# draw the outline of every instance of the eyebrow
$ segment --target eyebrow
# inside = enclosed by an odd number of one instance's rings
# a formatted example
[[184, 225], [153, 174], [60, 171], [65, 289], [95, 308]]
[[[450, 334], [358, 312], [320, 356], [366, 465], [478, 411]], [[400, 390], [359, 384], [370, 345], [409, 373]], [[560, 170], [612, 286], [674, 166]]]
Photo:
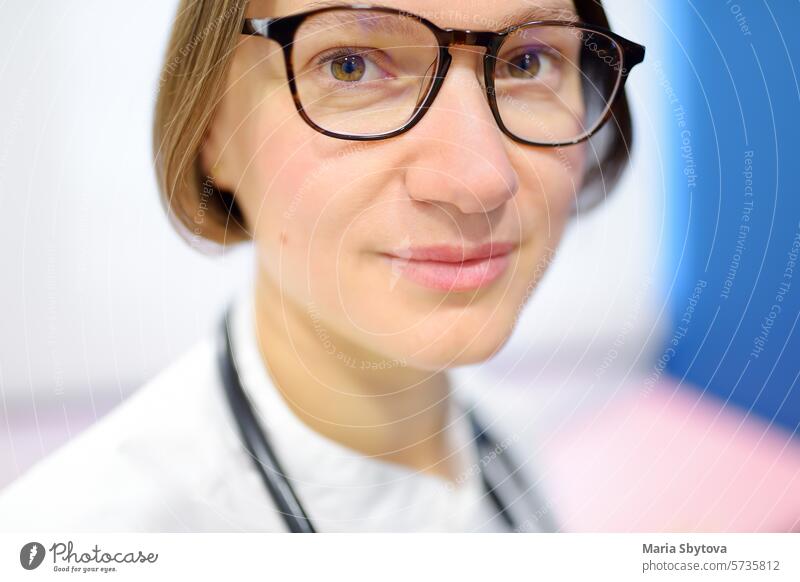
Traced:
[[531, 4], [524, 9], [515, 13], [505, 15], [496, 19], [497, 29], [501, 30], [516, 25], [532, 21], [543, 20], [553, 20], [574, 22], [578, 20], [578, 15], [573, 7], [563, 4], [544, 4], [536, 6]]
[[[463, 17], [464, 24], [475, 22], [478, 26], [453, 26], [453, 28], [464, 28], [472, 30], [481, 30], [485, 28], [481, 23], [489, 22], [493, 25], [490, 29], [500, 31], [510, 27], [528, 22], [540, 20], [554, 20], [574, 22], [580, 20], [574, 8], [567, 3], [550, 0], [542, 0], [538, 3], [528, 0], [527, 4], [522, 10], [496, 17], [488, 16], [476, 16], [475, 19]], [[351, 2], [339, 0], [321, 0], [307, 4], [301, 11], [329, 7], [336, 7], [365, 6], [365, 3]], [[424, 11], [418, 15], [432, 21], [425, 13], [438, 13], [442, 16], [453, 15], [457, 13], [453, 8], [440, 10]], [[368, 4], [373, 7], [385, 7], [380, 4]]]
[[373, 13], [366, 14], [352, 13], [346, 16], [334, 11], [321, 18], [313, 19], [304, 25], [303, 30], [305, 34], [312, 34], [322, 31], [336, 30], [340, 26], [357, 26], [361, 32], [368, 31], [386, 33], [408, 34], [419, 33], [420, 29], [418, 23], [405, 18], [394, 18], [383, 14], [377, 15]]

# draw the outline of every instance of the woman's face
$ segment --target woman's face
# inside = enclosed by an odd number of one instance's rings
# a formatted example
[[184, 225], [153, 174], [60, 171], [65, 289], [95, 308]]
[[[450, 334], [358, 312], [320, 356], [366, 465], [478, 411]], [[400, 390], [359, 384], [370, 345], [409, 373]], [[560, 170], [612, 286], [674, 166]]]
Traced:
[[[234, 56], [228, 84], [202, 154], [220, 187], [234, 191], [254, 238], [261, 276], [279, 291], [281, 302], [271, 309], [290, 310], [323, 341], [357, 346], [388, 362], [396, 360], [421, 369], [437, 369], [485, 360], [505, 343], [526, 300], [554, 254], [580, 185], [584, 147], [548, 148], [520, 145], [499, 132], [482, 89], [482, 47], [452, 47], [452, 65], [433, 106], [416, 126], [398, 137], [372, 142], [346, 141], [325, 136], [308, 126], [297, 113], [287, 84], [282, 52], [276, 42], [257, 37], [244, 37]], [[572, 0], [388, 0], [384, 4], [422, 15], [442, 27], [482, 29], [502, 27], [486, 25], [518, 14], [521, 23], [536, 5], [572, 11]], [[284, 15], [314, 7], [315, 1], [250, 2], [248, 17]]]

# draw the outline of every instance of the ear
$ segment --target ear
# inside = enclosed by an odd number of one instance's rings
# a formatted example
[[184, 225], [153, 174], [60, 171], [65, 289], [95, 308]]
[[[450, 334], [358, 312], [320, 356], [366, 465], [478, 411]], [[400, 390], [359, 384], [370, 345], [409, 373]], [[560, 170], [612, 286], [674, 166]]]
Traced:
[[222, 88], [214, 105], [213, 113], [203, 136], [198, 163], [203, 175], [210, 176], [219, 190], [233, 192], [242, 176], [238, 174], [241, 170], [238, 160], [242, 159], [239, 148], [243, 147], [240, 139], [243, 126], [242, 112], [250, 110], [246, 107], [247, 93], [243, 85], [244, 72], [248, 65], [246, 43], [240, 43], [234, 50], [222, 81]]

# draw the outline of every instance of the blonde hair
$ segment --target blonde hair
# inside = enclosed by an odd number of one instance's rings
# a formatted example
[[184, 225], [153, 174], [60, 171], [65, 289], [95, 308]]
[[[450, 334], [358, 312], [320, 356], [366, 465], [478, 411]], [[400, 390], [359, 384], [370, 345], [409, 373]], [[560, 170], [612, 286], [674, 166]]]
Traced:
[[219, 191], [214, 185], [213, 180], [200, 166], [200, 152], [217, 104], [225, 89], [226, 77], [243, 22], [247, 0], [181, 0], [172, 30], [161, 73], [154, 117], [153, 140], [155, 170], [165, 209], [173, 223], [184, 236], [200, 237], [219, 243], [233, 243], [249, 238], [232, 193]]
[[[180, 233], [194, 241], [207, 240], [222, 244], [234, 243], [250, 238], [233, 192], [220, 191], [200, 166], [200, 153], [217, 105], [225, 89], [226, 78], [244, 19], [247, 0], [181, 0], [163, 65], [155, 111], [153, 142], [156, 174], [166, 212]], [[633, 133], [627, 99], [623, 91], [612, 107], [612, 117], [594, 140], [599, 154], [585, 172], [580, 208], [588, 208], [601, 202], [617, 182], [628, 162]], [[608, 22], [600, 0], [573, 0], [582, 22], [608, 27]]]

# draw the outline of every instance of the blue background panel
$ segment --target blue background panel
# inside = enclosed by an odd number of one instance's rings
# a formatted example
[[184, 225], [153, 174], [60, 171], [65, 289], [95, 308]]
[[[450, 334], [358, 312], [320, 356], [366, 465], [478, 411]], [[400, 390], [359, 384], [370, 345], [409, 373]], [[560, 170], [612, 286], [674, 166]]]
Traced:
[[671, 163], [669, 199], [672, 240], [669, 274], [677, 273], [677, 284], [670, 303], [673, 334], [667, 372], [734, 404], [794, 431], [800, 426], [800, 329], [800, 150], [800, 87], [795, 63], [800, 62], [800, 2], [691, 2], [683, 0], [670, 4], [672, 58], [666, 69], [677, 94], [666, 126], [670, 131]]

